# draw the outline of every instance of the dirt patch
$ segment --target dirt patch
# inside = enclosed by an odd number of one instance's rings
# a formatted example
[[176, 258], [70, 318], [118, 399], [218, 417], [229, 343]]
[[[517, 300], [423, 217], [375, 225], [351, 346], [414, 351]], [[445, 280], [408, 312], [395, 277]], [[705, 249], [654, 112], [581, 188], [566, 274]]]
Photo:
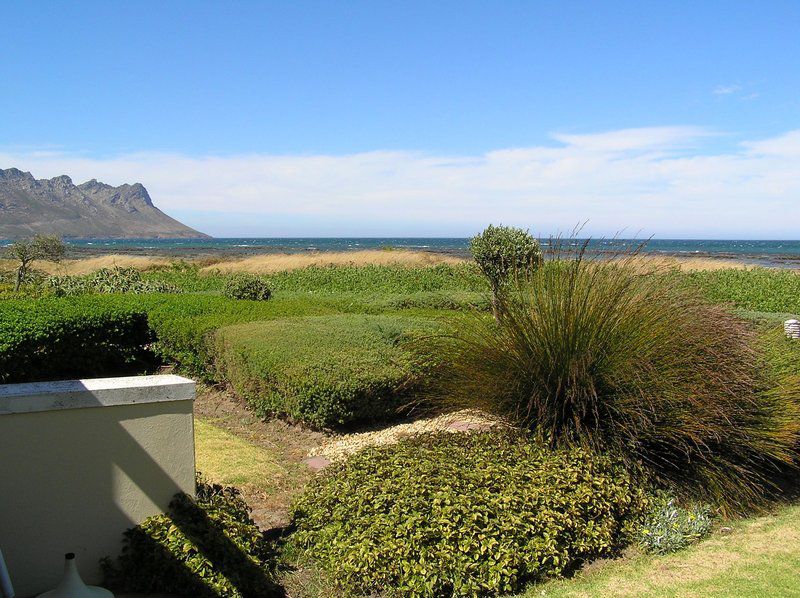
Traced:
[[298, 426], [291, 425], [279, 420], [263, 421], [249, 410], [243, 400], [225, 390], [199, 385], [195, 405], [195, 417], [223, 429], [240, 438], [267, 451], [276, 463], [280, 465], [280, 474], [275, 476], [269, 490], [248, 486], [242, 488], [245, 498], [252, 508], [254, 520], [263, 530], [285, 526], [289, 520], [289, 508], [292, 501], [304, 488], [315, 473], [303, 461], [311, 449], [325, 441], [326, 435]]

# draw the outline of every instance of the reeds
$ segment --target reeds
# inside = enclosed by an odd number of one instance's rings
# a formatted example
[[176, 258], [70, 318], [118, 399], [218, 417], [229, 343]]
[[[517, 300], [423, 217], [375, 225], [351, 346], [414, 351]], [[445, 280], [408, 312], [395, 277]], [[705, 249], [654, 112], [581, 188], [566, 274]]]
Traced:
[[554, 447], [577, 444], [622, 455], [631, 466], [643, 466], [658, 481], [694, 497], [715, 502], [732, 512], [761, 504], [777, 492], [777, 478], [796, 471], [800, 433], [800, 387], [770, 380], [752, 328], [721, 306], [711, 305], [658, 269], [643, 270], [635, 250], [611, 260], [588, 260], [582, 250], [574, 255], [553, 260], [517, 282], [501, 301], [496, 323], [480, 313], [459, 321], [450, 334], [435, 341], [443, 367], [435, 394], [438, 400], [461, 407], [475, 407], [516, 420]]

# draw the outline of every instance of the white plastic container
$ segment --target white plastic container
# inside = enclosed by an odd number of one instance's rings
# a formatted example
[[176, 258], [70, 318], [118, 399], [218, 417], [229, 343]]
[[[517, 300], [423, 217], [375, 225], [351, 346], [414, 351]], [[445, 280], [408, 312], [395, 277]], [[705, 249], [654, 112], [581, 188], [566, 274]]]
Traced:
[[80, 576], [76, 566], [75, 557], [75, 553], [67, 553], [65, 557], [64, 574], [61, 581], [55, 589], [40, 594], [37, 598], [114, 598], [112, 593], [106, 589], [94, 586], [87, 586], [83, 581]]

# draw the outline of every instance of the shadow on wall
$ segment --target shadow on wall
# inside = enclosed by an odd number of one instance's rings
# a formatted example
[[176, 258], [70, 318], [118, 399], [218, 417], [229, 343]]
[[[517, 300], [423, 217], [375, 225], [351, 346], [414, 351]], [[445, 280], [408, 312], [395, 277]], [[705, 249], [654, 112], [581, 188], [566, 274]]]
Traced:
[[[237, 581], [236, 571], [246, 571], [258, 579], [252, 562], [186, 494], [194, 492], [194, 455], [192, 409], [195, 383], [177, 376], [147, 376], [142, 377], [0, 385], [0, 477], [12, 492], [0, 492], [0, 541], [15, 587], [20, 597], [53, 588], [60, 578], [64, 552], [76, 552], [82, 577], [89, 583], [101, 583], [99, 558], [119, 554], [124, 531], [151, 516], [164, 513], [177, 493], [183, 493], [170, 516], [172, 523], [188, 538], [215, 569]], [[151, 549], [162, 557], [163, 567], [187, 581], [187, 594], [196, 595], [203, 582], [188, 586], [195, 574], [155, 543]], [[238, 591], [243, 595], [282, 595], [281, 590], [272, 584], [267, 570], [259, 573], [267, 593], [254, 594], [244, 586]]]

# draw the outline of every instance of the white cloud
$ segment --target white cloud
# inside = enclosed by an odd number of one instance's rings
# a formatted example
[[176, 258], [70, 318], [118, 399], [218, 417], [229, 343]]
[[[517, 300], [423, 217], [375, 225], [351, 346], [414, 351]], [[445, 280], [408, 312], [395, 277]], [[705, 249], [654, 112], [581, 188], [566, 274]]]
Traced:
[[652, 127], [583, 135], [557, 134], [553, 145], [505, 149], [465, 156], [398, 151], [377, 151], [346, 155], [254, 155], [194, 157], [180, 154], [145, 152], [97, 159], [68, 153], [0, 151], [0, 167], [16, 166], [41, 178], [67, 173], [78, 183], [93, 177], [111, 184], [139, 181], [146, 185], [157, 206], [212, 234], [299, 235], [467, 234], [490, 222], [524, 225], [541, 234], [563, 232], [588, 219], [590, 235], [608, 235], [623, 230], [648, 236], [797, 237], [798, 227], [793, 223], [800, 197], [800, 129], [769, 139], [747, 141], [726, 150], [711, 151], [705, 144], [714, 133], [697, 127]]
[[716, 87], [712, 92], [716, 95], [728, 95], [737, 93], [741, 91], [742, 87], [736, 84], [731, 85], [721, 85]]

